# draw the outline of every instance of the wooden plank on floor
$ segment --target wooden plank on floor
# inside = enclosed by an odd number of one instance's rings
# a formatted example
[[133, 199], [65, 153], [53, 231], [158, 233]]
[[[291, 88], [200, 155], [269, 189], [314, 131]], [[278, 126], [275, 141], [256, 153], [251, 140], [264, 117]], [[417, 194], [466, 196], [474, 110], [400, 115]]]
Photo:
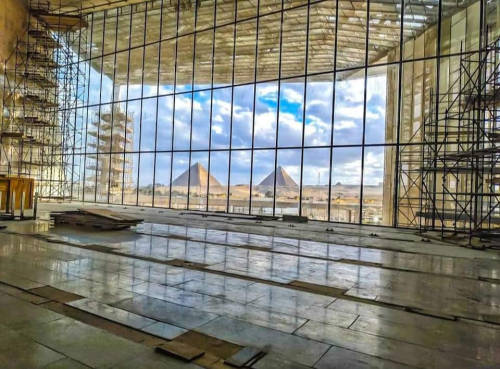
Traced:
[[29, 292], [47, 299], [52, 301], [56, 301], [62, 303], [66, 303], [82, 299], [85, 297], [79, 295], [68, 292], [49, 286], [45, 286], [43, 287], [30, 289]]
[[328, 296], [342, 296], [348, 290], [323, 285], [315, 284], [307, 282], [295, 280], [296, 281], [291, 281], [288, 285], [307, 292], [315, 293]]
[[188, 362], [192, 361], [204, 355], [204, 351], [200, 350], [200, 349], [184, 343], [176, 341], [171, 341], [173, 342], [168, 342], [161, 344], [156, 347], [156, 351], [162, 353], [181, 359]]

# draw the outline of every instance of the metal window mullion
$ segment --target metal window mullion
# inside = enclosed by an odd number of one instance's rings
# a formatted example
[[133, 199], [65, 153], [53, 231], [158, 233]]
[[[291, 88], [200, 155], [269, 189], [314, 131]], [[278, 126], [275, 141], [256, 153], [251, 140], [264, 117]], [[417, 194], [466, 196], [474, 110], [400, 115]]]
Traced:
[[113, 82], [112, 92], [111, 115], [111, 119], [110, 142], [110, 147], [108, 171], [108, 182], [107, 201], [108, 205], [110, 202], [111, 182], [111, 178], [112, 172], [111, 173], [112, 162], [113, 142], [114, 115], [114, 104], [116, 80], [117, 58], [116, 47], [117, 49], [118, 31], [118, 21], [119, 23], [118, 10], [116, 13], [115, 37], [114, 54], [114, 59]]
[[78, 115], [78, 109], [77, 107], [79, 86], [80, 78], [79, 79], [80, 64], [79, 62], [80, 58], [81, 44], [82, 32], [80, 29], [78, 36], [78, 49], [77, 58], [78, 62], [76, 64], [76, 75], [77, 77], [75, 93], [75, 119], [73, 133], [73, 145], [72, 152], [71, 177], [70, 197], [73, 201], [74, 184], [75, 178], [75, 159], [76, 151], [75, 153], [76, 145], [76, 135]]
[[281, 86], [281, 79], [282, 75], [281, 71], [282, 63], [282, 48], [283, 40], [282, 33], [283, 35], [284, 12], [284, 1], [286, 0], [281, 0], [280, 19], [280, 25], [279, 48], [278, 75], [277, 107], [276, 122], [275, 146], [274, 149], [275, 153], [274, 168], [273, 196], [272, 214], [275, 216], [276, 202], [276, 187], [277, 167], [278, 155], [279, 133], [280, 104]]
[[[153, 180], [152, 182], [153, 186], [152, 201], [152, 207], [155, 207], [156, 183], [156, 175], [157, 153], [158, 129], [158, 124], [159, 112], [158, 114], [159, 106], [159, 97], [158, 97], [160, 89], [161, 57], [162, 53], [161, 54], [162, 45], [160, 41], [158, 45], [158, 55], [157, 78], [156, 106], [155, 129], [155, 139], [154, 150], [153, 173]], [[160, 13], [159, 38], [161, 41], [161, 36], [163, 31], [163, 16], [164, 0], [161, 0]]]
[[302, 206], [303, 184], [304, 155], [305, 136], [306, 114], [307, 95], [308, 67], [309, 44], [310, 22], [310, 0], [308, 0], [307, 13], [306, 18], [307, 28], [306, 32], [305, 55], [305, 68], [303, 105], [302, 110], [302, 134], [301, 151], [300, 174], [299, 200], [299, 204], [298, 215], [301, 216], [302, 214]]
[[172, 153], [171, 158], [170, 173], [169, 198], [169, 208], [173, 207], [172, 206], [172, 180], [173, 170], [174, 150], [175, 128], [175, 115], [176, 101], [176, 97], [177, 73], [178, 51], [179, 22], [180, 2], [178, 0], [176, 11], [176, 26], [175, 49], [174, 77], [174, 83], [173, 88], [174, 94], [173, 98], [172, 115], [172, 122], [171, 120], [172, 128], [171, 149]]
[[359, 215], [358, 224], [362, 224], [363, 199], [364, 189], [364, 165], [365, 143], [366, 124], [367, 92], [368, 65], [368, 52], [369, 36], [370, 8], [370, 4], [369, 0], [368, 0], [367, 3], [366, 30], [365, 54], [364, 73], [364, 82], [363, 117], [362, 142], [361, 165], [361, 177], [360, 192], [359, 211]]
[[[84, 161], [83, 176], [83, 185], [82, 202], [85, 202], [85, 191], [86, 179], [87, 157], [88, 133], [89, 108], [87, 105], [86, 109], [85, 137]], [[91, 67], [90, 62], [88, 66], [88, 71], [89, 75], [88, 75], [87, 98], [87, 104], [88, 104], [90, 96], [90, 82], [91, 70], [90, 72]], [[94, 18], [94, 14], [92, 12], [91, 17], [92, 26], [90, 28], [90, 45], [92, 45], [93, 39]], [[92, 47], [89, 46], [89, 55], [92, 56]]]
[[[105, 61], [101, 55], [100, 77], [99, 103], [98, 110], [97, 138], [96, 151], [96, 164], [95, 181], [94, 202], [97, 202], [98, 174], [99, 168], [99, 156], [100, 134], [100, 126], [102, 103], [102, 91], [103, 73], [104, 65], [103, 61]], [[105, 14], [103, 18], [103, 22], [102, 39], [104, 40], [105, 36], [106, 23], [106, 19]], [[104, 41], [103, 43], [101, 49], [101, 54], [103, 53], [104, 49]]]
[[336, 88], [336, 77], [337, 73], [335, 72], [337, 65], [337, 56], [338, 36], [339, 4], [339, 0], [336, 0], [335, 9], [335, 25], [334, 58], [334, 69], [332, 87], [332, 100], [331, 123], [330, 152], [329, 165], [328, 198], [327, 220], [330, 222], [331, 220], [331, 212], [332, 184], [333, 162], [333, 148], [334, 138], [335, 116], [335, 110]]
[[249, 202], [248, 213], [251, 214], [252, 208], [253, 177], [254, 160], [255, 132], [255, 121], [256, 99], [257, 76], [258, 56], [258, 41], [259, 37], [260, 5], [260, 0], [257, 0], [257, 7], [256, 30], [256, 43], [255, 47], [254, 68], [253, 94], [252, 130], [251, 139], [252, 140], [251, 145], [250, 175], [249, 192]]
[[[137, 170], [136, 193], [136, 205], [138, 205], [139, 195], [140, 173], [141, 154], [142, 136], [142, 128], [143, 112], [144, 90], [144, 74], [145, 52], [146, 48], [144, 45], [142, 48], [142, 63], [141, 86], [140, 110], [139, 133], [139, 146], [138, 165]], [[143, 38], [143, 46], [146, 42], [147, 18], [147, 6], [146, 6], [144, 19]]]
[[[402, 91], [403, 61], [402, 63], [403, 55], [403, 48], [404, 18], [405, 0], [401, 0], [400, 31], [399, 63], [398, 68], [398, 104], [397, 111], [396, 144], [395, 164], [394, 173], [394, 181], [393, 204], [392, 224], [395, 228], [398, 224], [399, 206], [399, 170], [400, 140], [401, 118]], [[420, 191], [422, 191], [421, 187]]]
[[[194, 92], [195, 81], [196, 55], [196, 48], [197, 32], [193, 33], [193, 47], [192, 66], [191, 95], [190, 118], [190, 131], [189, 148], [188, 171], [188, 179], [187, 196], [187, 200], [186, 209], [189, 210], [190, 206], [190, 193], [191, 171], [192, 149], [193, 120], [194, 102]], [[198, 0], [195, 4], [194, 25], [194, 30], [196, 31], [197, 21]]]
[[124, 136], [125, 138], [124, 143], [125, 141], [123, 152], [123, 159], [122, 182], [122, 198], [121, 203], [124, 204], [125, 182], [125, 170], [127, 151], [127, 140], [128, 118], [128, 107], [129, 103], [128, 99], [129, 95], [130, 71], [131, 51], [132, 36], [133, 23], [133, 15], [132, 6], [129, 6], [130, 11], [129, 24], [129, 47], [128, 51], [127, 72], [127, 89], [125, 103], [126, 103], [125, 112], [125, 132]]
[[217, 9], [217, 0], [214, 0], [214, 11], [213, 20], [214, 28], [213, 26], [212, 47], [211, 75], [210, 103], [209, 122], [209, 131], [208, 154], [208, 166], [207, 195], [206, 210], [208, 213], [209, 207], [210, 181], [211, 171], [211, 160], [212, 146], [211, 142], [212, 134], [212, 121], [213, 107], [214, 75], [215, 55], [216, 33]]
[[[441, 60], [440, 56], [441, 50], [441, 38], [442, 16], [442, 0], [439, 0], [438, 11], [438, 19], [437, 26], [438, 24], [437, 37], [436, 64], [436, 84], [435, 111], [435, 115], [436, 123], [439, 119], [439, 111], [440, 89], [440, 64]], [[432, 207], [432, 228], [436, 227], [435, 226], [436, 208], [435, 206], [436, 202], [436, 191], [437, 187], [436, 182], [437, 174], [436, 170], [434, 170], [432, 174], [433, 178], [433, 182], [432, 184], [433, 188], [432, 193], [432, 204], [434, 204]], [[434, 153], [437, 154], [437, 138], [438, 140], [437, 129], [434, 135], [435, 144], [434, 145]], [[437, 167], [437, 162], [434, 157], [433, 162], [434, 169], [438, 168]]]
[[231, 103], [230, 122], [229, 145], [229, 151], [228, 174], [228, 183], [226, 205], [226, 210], [229, 214], [230, 198], [231, 170], [232, 158], [232, 139], [233, 117], [233, 111], [234, 95], [235, 65], [236, 47], [237, 31], [236, 33], [237, 27], [236, 23], [237, 17], [237, 8], [238, 2], [235, 0], [234, 15], [233, 42], [232, 68], [231, 96]]

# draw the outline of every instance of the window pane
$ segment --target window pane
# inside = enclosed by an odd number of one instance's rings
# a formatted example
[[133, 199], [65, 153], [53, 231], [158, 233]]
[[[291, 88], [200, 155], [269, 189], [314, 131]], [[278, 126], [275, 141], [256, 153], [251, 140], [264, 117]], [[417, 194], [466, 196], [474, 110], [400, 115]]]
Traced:
[[278, 82], [271, 82], [267, 83], [261, 83], [256, 85], [255, 120], [254, 144], [255, 148], [264, 147], [268, 148], [275, 147], [276, 143], [277, 110], [278, 94]]
[[334, 125], [334, 144], [339, 145], [360, 144], [362, 140], [363, 126], [364, 94], [364, 69], [361, 70], [337, 73], [336, 77], [335, 98]]
[[165, 97], [160, 97], [158, 103], [158, 108], [157, 145], [157, 150], [172, 150], [172, 135], [173, 131], [172, 118], [173, 104], [174, 96], [167, 96]]
[[249, 209], [250, 182], [251, 153], [248, 149], [244, 151], [232, 151], [231, 154], [230, 199], [229, 206], [229, 212], [240, 213], [248, 213]]
[[234, 88], [233, 111], [232, 138], [232, 148], [251, 148], [252, 144], [253, 107], [253, 100], [254, 90], [253, 85], [246, 85], [240, 86]]
[[176, 36], [177, 28], [177, 2], [163, 1], [162, 18], [162, 39], [166, 39], [171, 38]]
[[272, 172], [269, 180], [274, 177], [275, 181], [276, 191], [276, 207], [275, 211], [276, 215], [283, 214], [299, 215], [299, 190], [300, 180], [301, 150], [278, 150], [277, 170]]
[[128, 94], [128, 99], [137, 99], [141, 97], [142, 91], [142, 80], [144, 48], [137, 48], [130, 51], [129, 77]]
[[302, 202], [302, 216], [306, 216], [310, 219], [324, 220], [328, 220], [328, 189], [330, 173], [330, 148], [322, 148], [320, 149], [304, 149]]
[[176, 92], [188, 91], [192, 90], [193, 66], [193, 61], [194, 35], [188, 35], [179, 38], [177, 48], [177, 63], [176, 84], [175, 88]]
[[124, 179], [123, 200], [123, 204], [130, 205], [137, 205], [137, 191], [138, 177], [139, 154], [127, 153], [125, 156], [125, 166]]
[[237, 22], [236, 38], [235, 61], [234, 69], [235, 84], [240, 84], [252, 82], [254, 79], [255, 55], [256, 31], [256, 21], [254, 20], [238, 23]]
[[326, 1], [311, 5], [310, 16], [308, 54], [308, 73], [314, 73], [334, 71], [335, 32], [336, 12], [335, 13], [336, 5], [335, 1]]
[[209, 28], [213, 28], [214, 18], [214, 5], [216, 1], [202, 1], [198, 3], [197, 16], [197, 22], [196, 29], [201, 30]]
[[184, 94], [180, 95], [175, 95], [175, 109], [174, 132], [174, 150], [188, 150], [190, 145], [191, 121], [191, 114], [192, 94]]
[[231, 88], [225, 88], [223, 89], [218, 89], [213, 91], [212, 126], [212, 149], [218, 149], [229, 148], [231, 116], [231, 104], [232, 92]]
[[265, 215], [273, 215], [274, 182], [274, 175], [271, 174], [274, 172], [275, 156], [275, 150], [256, 150], [254, 153], [253, 163], [252, 190], [252, 214]]
[[169, 207], [170, 178], [171, 157], [171, 153], [156, 153], [156, 159], [154, 193], [154, 205], [160, 207]]
[[307, 32], [307, 10], [305, 7], [297, 9], [285, 11], [284, 16], [283, 30], [282, 51], [281, 76], [284, 78], [294, 76], [304, 75], [305, 69], [306, 40]]
[[365, 137], [365, 143], [370, 144], [374, 144], [391, 143], [396, 142], [397, 129], [398, 89], [398, 65], [394, 66], [381, 66], [368, 69], [367, 85]]
[[331, 146], [331, 140], [332, 115], [333, 93], [333, 74], [324, 74], [326, 75], [311, 76], [307, 81], [307, 98], [305, 120], [305, 131], [304, 146]]
[[178, 152], [173, 154], [173, 166], [172, 179], [171, 202], [171, 207], [178, 209], [187, 209], [188, 178], [189, 168], [189, 153], [182, 152]]
[[[388, 52], [398, 47], [400, 42], [401, 16], [401, 5], [398, 0], [388, 3], [370, 2], [369, 27], [368, 54], [368, 64], [379, 64], [385, 62], [382, 58], [386, 56]], [[399, 53], [397, 53], [397, 59], [399, 59]]]
[[365, 150], [363, 177], [363, 207], [362, 222], [365, 224], [383, 224], [383, 214], [382, 210], [383, 198], [384, 174], [384, 162], [385, 156], [383, 147], [367, 147]]
[[208, 171], [208, 152], [192, 152], [191, 163], [189, 178], [189, 209], [198, 210], [206, 210], [207, 202], [207, 193], [209, 176]]
[[139, 99], [135, 101], [128, 102], [127, 107], [127, 114], [130, 118], [130, 122], [126, 124], [128, 129], [127, 135], [132, 141], [132, 151], [139, 151], [140, 132], [141, 110], [141, 103]]
[[141, 134], [141, 151], [155, 151], [156, 121], [156, 112], [157, 98], [150, 98], [148, 99], [144, 99], [142, 103], [142, 111]]
[[153, 192], [154, 158], [154, 153], [144, 153], [140, 155], [139, 189], [137, 190], [139, 191], [138, 204], [140, 206], [152, 206]]
[[262, 17], [259, 21], [258, 52], [257, 73], [257, 81], [274, 79], [278, 78], [279, 71], [280, 39], [281, 14], [273, 14], [268, 16]]
[[363, 66], [365, 63], [366, 35], [366, 16], [367, 0], [354, 2], [339, 1], [339, 17], [337, 35], [338, 39], [337, 46], [337, 69], [343, 69]]
[[210, 129], [210, 116], [211, 94], [212, 93], [203, 91], [204, 92], [197, 92], [193, 94], [193, 100], [192, 139], [191, 148], [194, 150], [205, 149], [205, 150], [209, 148]]
[[197, 34], [196, 39], [196, 50], [195, 71], [194, 90], [210, 88], [211, 84], [212, 74], [212, 53], [213, 31], [209, 30], [210, 31], [201, 32]]
[[175, 40], [170, 40], [168, 41], [163, 41], [161, 44], [161, 55], [159, 69], [160, 76], [159, 77], [159, 94], [165, 94], [170, 93], [174, 91], [175, 71]]
[[147, 97], [156, 96], [158, 93], [158, 81], [159, 59], [159, 48], [158, 44], [146, 46], [145, 51], [145, 64], [144, 69], [143, 92], [143, 97]]
[[278, 119], [279, 129], [278, 143], [280, 147], [287, 147], [302, 146], [302, 133], [303, 127], [302, 122], [303, 118], [304, 88], [304, 78], [281, 81], [280, 96], [279, 121]]
[[229, 151], [216, 151], [210, 153], [210, 159], [211, 163], [210, 165], [209, 188], [209, 211], [227, 211], [227, 190], [229, 167]]
[[109, 185], [109, 199], [110, 203], [116, 204], [120, 204], [122, 199], [123, 174], [124, 172], [124, 154], [111, 154], [110, 157]]
[[214, 59], [214, 86], [224, 86], [232, 84], [233, 67], [234, 25], [222, 27], [216, 29]]
[[353, 147], [351, 148], [333, 148], [333, 154], [332, 175], [331, 182], [332, 186], [331, 191], [331, 221], [353, 223], [359, 223], [360, 192], [361, 178], [361, 147]]

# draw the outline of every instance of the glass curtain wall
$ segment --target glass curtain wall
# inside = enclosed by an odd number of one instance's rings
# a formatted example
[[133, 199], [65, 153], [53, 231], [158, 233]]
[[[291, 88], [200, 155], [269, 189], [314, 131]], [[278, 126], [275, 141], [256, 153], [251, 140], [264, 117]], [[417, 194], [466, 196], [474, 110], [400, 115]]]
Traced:
[[89, 27], [81, 32], [75, 64], [83, 73], [77, 82], [80, 93], [74, 115], [84, 143], [73, 150], [71, 162], [78, 163], [78, 178], [73, 178], [72, 197], [82, 201], [262, 215], [290, 214], [307, 216], [311, 219], [352, 223], [415, 226], [414, 198], [418, 198], [418, 162], [411, 160], [421, 152], [421, 126], [429, 109], [428, 100], [432, 90], [445, 89], [461, 54], [479, 49], [481, 28], [496, 32], [497, 16], [496, 3], [483, 1], [326, 0], [322, 1], [290, 0], [219, 0], [185, 1], [155, 0], [88, 15]]

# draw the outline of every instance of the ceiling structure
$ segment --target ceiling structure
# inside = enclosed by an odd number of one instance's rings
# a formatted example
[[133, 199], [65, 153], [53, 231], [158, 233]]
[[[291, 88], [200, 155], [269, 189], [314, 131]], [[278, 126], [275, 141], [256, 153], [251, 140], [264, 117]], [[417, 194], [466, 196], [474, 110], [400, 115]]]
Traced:
[[[237, 15], [247, 14], [248, 21], [239, 22], [234, 33], [234, 0], [217, 0], [217, 25], [226, 25], [218, 28], [213, 49], [213, 18], [214, 0], [198, 0], [196, 26], [194, 19], [194, 0], [168, 0], [159, 0], [154, 0], [138, 6], [121, 8], [119, 12], [109, 13], [95, 11], [115, 8], [145, 1], [141, 0], [50, 0], [52, 8], [62, 12], [70, 12], [80, 9], [84, 12], [93, 12], [92, 43], [83, 46], [80, 55], [93, 58], [92, 65], [96, 71], [102, 69], [104, 74], [120, 85], [127, 83], [138, 84], [156, 84], [158, 77], [158, 65], [161, 65], [160, 79], [173, 85], [177, 8], [181, 11], [182, 28], [177, 44], [177, 84], [191, 84], [193, 77], [193, 55], [195, 55], [195, 84], [210, 84], [212, 72], [212, 50], [216, 49], [213, 62], [214, 74], [214, 83], [231, 83], [233, 70], [233, 48], [236, 44], [234, 63], [234, 83], [246, 83], [254, 80], [254, 66], [257, 61], [257, 81], [277, 79], [280, 65], [282, 78], [304, 75], [306, 66], [306, 44], [308, 44], [308, 71], [315, 73], [334, 70], [335, 41], [337, 45], [337, 69], [362, 67], [367, 59], [369, 64], [375, 64], [399, 46], [400, 38], [401, 3], [397, 0], [370, 0], [368, 48], [366, 56], [367, 0], [339, 0], [338, 16], [335, 11], [335, 1], [327, 1], [311, 4], [309, 16], [310, 22], [307, 28], [307, 6], [283, 12], [283, 35], [280, 36], [280, 14], [275, 12], [281, 5], [281, 0], [260, 0], [260, 18], [257, 26], [255, 18], [257, 0], [237, 0]], [[438, 21], [439, 0], [416, 0], [406, 4], [404, 11], [403, 41], [414, 38]], [[442, 12], [457, 12], [471, 4], [473, 0], [448, 1]], [[127, 51], [118, 53], [115, 60], [113, 53], [144, 44], [148, 44], [144, 61], [138, 50], [129, 58]], [[163, 24], [161, 50], [162, 60], [158, 60], [159, 23]], [[288, 0], [284, 3], [289, 7], [307, 4], [307, 0]], [[99, 54], [110, 55], [102, 59], [95, 59]], [[192, 36], [193, 29], [202, 30], [207, 29]], [[132, 27], [129, 22], [131, 9], [133, 13]], [[279, 64], [280, 41], [282, 58]], [[258, 44], [256, 44], [258, 26]], [[236, 33], [236, 43], [233, 38]]]

